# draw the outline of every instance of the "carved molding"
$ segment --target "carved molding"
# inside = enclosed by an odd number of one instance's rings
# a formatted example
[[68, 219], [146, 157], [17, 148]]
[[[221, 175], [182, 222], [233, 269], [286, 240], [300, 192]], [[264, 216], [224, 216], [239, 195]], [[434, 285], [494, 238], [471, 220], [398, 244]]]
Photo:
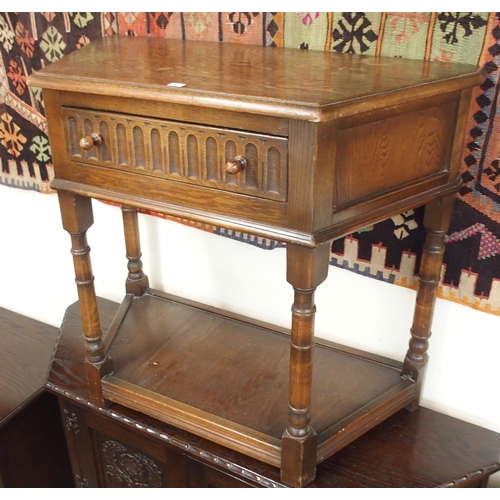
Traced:
[[111, 440], [108, 440], [103, 443], [102, 447], [106, 486], [108, 487], [143, 488], [153, 488], [162, 486], [162, 476], [161, 471], [157, 465], [149, 458], [136, 452], [129, 451], [126, 447], [119, 443]]
[[496, 472], [498, 472], [499, 468], [498, 463], [496, 463], [482, 468], [478, 470], [472, 471], [439, 486], [441, 488], [467, 487], [470, 482], [474, 483], [480, 479], [483, 480], [489, 478], [490, 475]]
[[75, 486], [78, 488], [87, 488], [89, 487], [89, 483], [88, 480], [82, 477], [78, 474], [75, 474]]
[[79, 433], [79, 429], [78, 418], [76, 414], [68, 411], [69, 410], [64, 409], [63, 412], [65, 424], [66, 429], [71, 432], [74, 432], [74, 434], [78, 434]]

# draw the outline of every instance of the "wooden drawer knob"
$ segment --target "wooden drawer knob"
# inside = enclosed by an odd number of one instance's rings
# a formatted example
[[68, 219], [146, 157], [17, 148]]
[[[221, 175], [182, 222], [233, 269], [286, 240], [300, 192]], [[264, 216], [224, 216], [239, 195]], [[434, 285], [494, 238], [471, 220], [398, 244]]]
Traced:
[[88, 150], [95, 146], [99, 146], [103, 143], [103, 139], [101, 135], [96, 133], [92, 133], [91, 135], [83, 137], [80, 141], [79, 143], [80, 147], [86, 150]]
[[247, 167], [248, 162], [246, 158], [241, 156], [236, 156], [232, 159], [227, 161], [226, 164], [226, 172], [233, 175], [237, 174], [242, 170]]

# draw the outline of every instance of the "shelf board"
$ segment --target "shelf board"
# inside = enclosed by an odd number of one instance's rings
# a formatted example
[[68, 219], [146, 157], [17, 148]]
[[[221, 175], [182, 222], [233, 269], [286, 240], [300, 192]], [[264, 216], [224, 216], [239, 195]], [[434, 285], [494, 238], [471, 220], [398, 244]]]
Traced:
[[[152, 290], [139, 297], [127, 296], [107, 336], [108, 352], [114, 363], [114, 371], [102, 379], [103, 392], [106, 399], [140, 411], [158, 419], [278, 467], [281, 462], [281, 437], [287, 423], [288, 397], [289, 336], [285, 330]], [[326, 458], [413, 400], [415, 396], [415, 383], [400, 378], [401, 364], [391, 360], [319, 340], [315, 345], [314, 356], [311, 424], [318, 436], [318, 463]]]

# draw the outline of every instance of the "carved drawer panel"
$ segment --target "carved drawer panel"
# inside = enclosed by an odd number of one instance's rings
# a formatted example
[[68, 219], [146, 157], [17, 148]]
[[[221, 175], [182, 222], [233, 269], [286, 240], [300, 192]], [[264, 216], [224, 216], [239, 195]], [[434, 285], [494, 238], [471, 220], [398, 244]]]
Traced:
[[[72, 160], [157, 177], [279, 201], [287, 201], [287, 138], [156, 119], [65, 107], [63, 111], [68, 152]], [[243, 170], [232, 174], [226, 171], [227, 161], [244, 157]], [[84, 148], [81, 144], [82, 137], [91, 140], [93, 134], [95, 140]]]

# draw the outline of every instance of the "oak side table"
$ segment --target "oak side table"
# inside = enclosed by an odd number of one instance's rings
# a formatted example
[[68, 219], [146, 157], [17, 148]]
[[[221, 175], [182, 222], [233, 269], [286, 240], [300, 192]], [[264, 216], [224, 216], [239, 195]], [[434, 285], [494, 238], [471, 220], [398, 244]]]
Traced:
[[[280, 469], [283, 484], [302, 487], [314, 479], [317, 465], [401, 408], [417, 409], [427, 357], [427, 347], [446, 234], [458, 186], [465, 125], [472, 87], [481, 83], [485, 75], [472, 66], [320, 52], [150, 38], [111, 37], [96, 41], [29, 77], [29, 85], [43, 87], [55, 172], [52, 187], [58, 191], [64, 228], [70, 233], [86, 348], [84, 365], [92, 402], [103, 407], [113, 402], [143, 413]], [[314, 339], [314, 290], [327, 277], [331, 241], [362, 227], [424, 204], [427, 238], [424, 245], [413, 326], [407, 355], [402, 363]], [[286, 242], [287, 280], [295, 290], [290, 332], [150, 288], [142, 268], [137, 216], [139, 208]], [[108, 332], [102, 334], [85, 231], [93, 224], [91, 198], [112, 202], [122, 206], [128, 265], [125, 298]]]

